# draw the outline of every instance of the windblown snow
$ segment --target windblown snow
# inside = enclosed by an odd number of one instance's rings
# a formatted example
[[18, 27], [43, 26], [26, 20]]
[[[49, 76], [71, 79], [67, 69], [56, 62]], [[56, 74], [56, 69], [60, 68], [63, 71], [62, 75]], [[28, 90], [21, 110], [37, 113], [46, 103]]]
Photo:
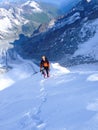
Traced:
[[[3, 74], [4, 75], [0, 75], [0, 130], [56, 130], [88, 130], [92, 129], [93, 130], [97, 130], [98, 128], [98, 63], [94, 64], [88, 64], [80, 65], [69, 68], [62, 67], [60, 64], [56, 63], [51, 63], [50, 77], [45, 79], [43, 77], [39, 71], [39, 69], [37, 66], [26, 61], [21, 64], [15, 65], [17, 64], [15, 64], [13, 69], [8, 72]], [[34, 73], [36, 71], [39, 73]]]

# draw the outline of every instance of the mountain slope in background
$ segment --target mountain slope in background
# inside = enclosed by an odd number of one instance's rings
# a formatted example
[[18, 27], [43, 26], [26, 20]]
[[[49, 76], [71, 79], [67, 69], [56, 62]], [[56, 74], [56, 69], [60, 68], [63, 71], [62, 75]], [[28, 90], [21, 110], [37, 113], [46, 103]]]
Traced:
[[20, 0], [18, 1], [4, 1], [0, 2], [0, 67], [4, 66], [2, 67], [8, 66], [8, 59], [11, 63], [12, 60], [10, 59], [16, 60], [18, 57], [17, 52], [16, 54], [15, 50], [11, 50], [12, 47], [13, 49], [13, 45], [9, 44], [19, 38], [19, 34], [23, 34], [27, 36], [30, 36], [33, 32], [40, 24], [49, 22], [52, 18], [56, 17], [62, 13], [57, 5], [41, 2], [37, 2], [33, 0], [24, 0], [20, 1]]
[[[42, 55], [46, 55], [48, 56], [50, 60], [57, 61], [58, 61], [63, 64], [70, 65], [84, 63], [96, 62], [98, 61], [98, 57], [97, 53], [98, 49], [96, 42], [97, 44], [98, 26], [98, 2], [95, 0], [96, 1], [91, 1], [89, 2], [85, 0], [84, 0], [80, 2], [68, 13], [67, 13], [63, 16], [57, 19], [54, 19], [49, 22], [49, 24], [43, 25], [40, 26], [34, 33], [31, 38], [20, 35], [20, 39], [15, 41], [14, 44], [13, 42], [16, 51], [24, 58], [33, 58], [39, 60], [39, 59], [41, 56]], [[81, 48], [83, 51], [84, 49], [87, 44], [88, 50], [86, 47], [85, 53], [82, 53], [82, 51], [79, 55], [78, 49], [79, 50], [81, 46]], [[91, 47], [92, 49], [94, 51], [91, 51]], [[83, 49], [82, 48], [83, 45]]]
[[[25, 0], [27, 1], [9, 2], [0, 2], [0, 13], [1, 11], [0, 20], [0, 45], [3, 42], [8, 41], [12, 39], [14, 40], [16, 36], [18, 39], [18, 35], [21, 33], [25, 35], [26, 35], [30, 36], [33, 32], [40, 24], [49, 22], [51, 18], [56, 17], [59, 15], [60, 15], [60, 11], [58, 7], [55, 5], [43, 3], [36, 2], [33, 0]], [[1, 40], [6, 40], [4, 41]]]

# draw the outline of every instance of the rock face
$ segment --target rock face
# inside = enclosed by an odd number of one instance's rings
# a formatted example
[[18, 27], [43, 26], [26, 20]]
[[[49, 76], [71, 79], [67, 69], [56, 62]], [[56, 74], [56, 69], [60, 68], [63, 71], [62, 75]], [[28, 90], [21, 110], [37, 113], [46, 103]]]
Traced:
[[94, 62], [98, 61], [93, 55], [92, 53], [92, 55], [86, 54], [88, 55], [83, 55], [79, 54], [74, 56], [74, 53], [78, 50], [79, 46], [87, 42], [95, 36], [97, 32], [98, 28], [98, 19], [97, 21], [98, 15], [98, 2], [96, 1], [91, 1], [89, 2], [85, 0], [82, 0], [84, 1], [78, 3], [70, 12], [62, 16], [57, 19], [53, 19], [50, 23], [46, 25], [42, 25], [36, 30], [32, 36], [33, 37], [26, 37], [22, 35], [20, 35], [20, 39], [15, 41], [13, 44], [16, 51], [24, 58], [34, 59], [39, 60], [42, 55], [46, 55], [50, 60], [57, 61], [61, 61], [59, 62], [68, 65], [78, 64], [88, 62], [86, 63]]

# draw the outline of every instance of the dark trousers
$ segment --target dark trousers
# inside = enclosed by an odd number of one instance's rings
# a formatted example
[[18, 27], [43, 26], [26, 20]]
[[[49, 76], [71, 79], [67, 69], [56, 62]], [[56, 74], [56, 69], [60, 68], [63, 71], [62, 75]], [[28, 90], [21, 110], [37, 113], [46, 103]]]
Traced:
[[48, 67], [44, 67], [45, 72], [46, 70], [47, 77], [49, 77], [49, 68]]

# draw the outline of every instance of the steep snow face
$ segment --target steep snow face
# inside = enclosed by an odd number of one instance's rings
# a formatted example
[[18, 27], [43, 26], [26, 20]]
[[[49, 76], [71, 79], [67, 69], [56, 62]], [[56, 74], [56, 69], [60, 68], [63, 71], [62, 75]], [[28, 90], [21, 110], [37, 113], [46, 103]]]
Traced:
[[24, 6], [28, 6], [33, 7], [33, 11], [36, 12], [40, 12], [38, 13], [42, 12], [42, 9], [41, 9], [39, 4], [37, 2], [33, 1], [27, 1], [26, 3], [22, 4], [22, 8]]
[[[12, 59], [8, 56], [7, 55], [8, 65], [12, 68], [4, 71], [4, 67], [3, 69], [0, 65], [0, 91], [1, 91], [10, 86], [18, 81], [26, 78], [30, 76], [31, 75], [32, 75], [37, 71], [39, 71], [37, 66], [35, 64], [34, 65], [32, 61], [26, 60], [24, 60], [20, 57], [18, 55], [16, 61], [14, 58], [14, 60]], [[14, 53], [13, 55], [15, 55]]]
[[[79, 45], [78, 49], [73, 56], [77, 56], [80, 55], [89, 57], [93, 57], [94, 59], [98, 60], [98, 46], [97, 42], [98, 34], [98, 20], [94, 20], [96, 21], [92, 24], [92, 29], [93, 31], [93, 27], [96, 26], [96, 33], [93, 38], [89, 38], [91, 39], [87, 42], [83, 42], [85, 43]], [[83, 34], [84, 36], [85, 34], [85, 29]]]
[[33, 67], [39, 72], [33, 75], [33, 68], [29, 66], [28, 61], [25, 61], [19, 64], [15, 64], [14, 69], [3, 75], [0, 75], [0, 99], [2, 99], [0, 102], [0, 130], [56, 130], [88, 130], [92, 129], [93, 130], [97, 130], [98, 128], [98, 64], [88, 64], [76, 66], [74, 66], [70, 68], [65, 68], [61, 66], [57, 63], [51, 65], [50, 77], [45, 79], [43, 77], [40, 73], [38, 68], [35, 67], [35, 64]]

